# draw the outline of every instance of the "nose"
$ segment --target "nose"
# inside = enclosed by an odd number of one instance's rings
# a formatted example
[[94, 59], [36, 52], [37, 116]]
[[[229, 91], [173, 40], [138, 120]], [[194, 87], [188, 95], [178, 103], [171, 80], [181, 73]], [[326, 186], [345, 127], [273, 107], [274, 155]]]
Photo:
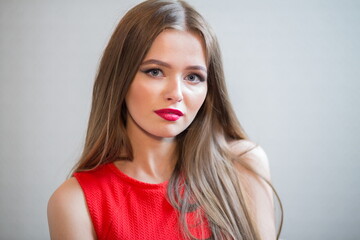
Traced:
[[173, 79], [168, 79], [168, 81], [165, 92], [165, 98], [166, 100], [174, 103], [179, 102], [180, 102], [183, 100], [182, 83], [181, 79], [179, 78], [171, 78]]

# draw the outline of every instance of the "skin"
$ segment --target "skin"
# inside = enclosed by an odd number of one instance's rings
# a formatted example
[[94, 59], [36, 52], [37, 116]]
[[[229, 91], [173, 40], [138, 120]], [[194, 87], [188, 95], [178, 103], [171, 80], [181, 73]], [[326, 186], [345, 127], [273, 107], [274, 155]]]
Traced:
[[[275, 219], [274, 210], [273, 194], [272, 190], [267, 183], [254, 173], [238, 163], [235, 163], [235, 166], [240, 173], [240, 181], [243, 187], [244, 198], [250, 209], [250, 213], [255, 222], [258, 227], [259, 233], [262, 240], [271, 240], [276, 239]], [[234, 153], [239, 155], [250, 149], [253, 149], [242, 156], [246, 164], [262, 176], [268, 181], [271, 182], [269, 162], [266, 154], [262, 148], [247, 140], [239, 140], [241, 141], [236, 141], [231, 144], [231, 148]]]
[[[114, 164], [125, 174], [140, 181], [151, 183], [160, 183], [169, 179], [175, 166], [175, 137], [190, 125], [204, 101], [207, 93], [206, 70], [206, 61], [204, 45], [201, 37], [195, 33], [170, 29], [164, 31], [156, 38], [144, 59], [130, 87], [126, 100], [128, 111], [127, 130], [134, 152], [134, 161], [118, 161]], [[96, 235], [92, 224], [83, 193], [80, 186], [75, 178], [70, 178], [61, 185], [50, 198], [48, 205], [48, 219], [51, 239], [96, 239]], [[261, 235], [266, 239], [274, 239], [275, 233], [274, 226], [268, 222], [273, 222], [273, 218], [271, 194], [269, 187], [257, 177], [239, 165], [238, 168], [244, 177], [240, 179], [246, 187], [248, 199], [254, 207], [254, 215], [255, 221], [259, 222]], [[247, 158], [251, 166], [270, 179], [267, 157], [259, 146], [252, 151]], [[176, 121], [166, 121], [153, 111], [164, 108], [171, 108], [180, 110], [185, 114]], [[240, 153], [251, 147], [252, 143], [245, 141], [232, 142], [232, 148], [235, 153]]]

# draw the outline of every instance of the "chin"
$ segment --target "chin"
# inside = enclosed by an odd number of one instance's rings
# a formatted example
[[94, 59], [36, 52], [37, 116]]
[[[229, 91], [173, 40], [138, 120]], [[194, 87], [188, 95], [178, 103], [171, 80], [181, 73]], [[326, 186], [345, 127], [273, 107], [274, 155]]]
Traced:
[[157, 134], [153, 135], [159, 138], [169, 138], [170, 139], [175, 137], [179, 134], [171, 133], [165, 133], [161, 134]]
[[181, 131], [164, 131], [158, 132], [151, 134], [154, 135], [155, 137], [162, 138], [168, 138], [170, 139], [175, 137], [180, 134], [183, 130]]

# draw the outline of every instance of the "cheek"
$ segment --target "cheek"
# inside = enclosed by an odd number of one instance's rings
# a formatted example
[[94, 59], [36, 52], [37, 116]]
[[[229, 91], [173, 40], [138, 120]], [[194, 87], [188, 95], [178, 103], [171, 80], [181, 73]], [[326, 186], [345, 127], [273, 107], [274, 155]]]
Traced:
[[207, 88], [205, 87], [202, 89], [197, 90], [199, 91], [193, 92], [193, 93], [189, 95], [188, 100], [188, 106], [191, 106], [191, 110], [195, 112], [196, 112], [200, 109], [204, 102], [206, 98], [207, 94]]
[[139, 82], [134, 81], [131, 85], [126, 96], [126, 103], [128, 107], [131, 106], [141, 107], [144, 103], [146, 103], [149, 98], [148, 94], [149, 90], [147, 87], [142, 84], [137, 83]]
[[126, 96], [125, 100], [127, 108], [131, 116], [135, 117], [134, 114], [137, 115], [137, 112], [140, 111], [141, 113], [141, 110], [144, 104], [143, 105], [143, 101], [144, 95], [140, 93], [142, 92], [136, 84], [132, 84]]
[[132, 107], [132, 105], [136, 105], [136, 103], [139, 99], [140, 100], [138, 93], [133, 89], [133, 85], [132, 84], [126, 96], [125, 101], [128, 108], [128, 109]]

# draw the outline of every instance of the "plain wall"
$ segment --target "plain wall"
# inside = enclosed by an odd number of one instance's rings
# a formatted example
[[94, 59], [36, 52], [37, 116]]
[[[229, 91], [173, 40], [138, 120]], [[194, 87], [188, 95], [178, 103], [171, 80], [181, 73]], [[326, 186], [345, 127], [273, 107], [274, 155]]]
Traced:
[[[222, 49], [229, 93], [238, 117], [251, 138], [265, 149], [270, 160], [273, 182], [283, 202], [285, 213], [282, 239], [296, 240], [309, 239], [360, 239], [360, 179], [359, 175], [360, 165], [360, 96], [360, 2], [343, 0], [294, 0], [240, 1], [192, 0], [188, 1], [197, 8], [211, 24], [218, 36]], [[120, 17], [131, 7], [139, 1], [93, 1], [1, 0], [0, 5], [0, 239], [49, 239], [46, 212], [47, 201], [52, 193], [64, 180], [81, 153], [90, 109], [92, 86], [100, 57], [107, 42]]]

